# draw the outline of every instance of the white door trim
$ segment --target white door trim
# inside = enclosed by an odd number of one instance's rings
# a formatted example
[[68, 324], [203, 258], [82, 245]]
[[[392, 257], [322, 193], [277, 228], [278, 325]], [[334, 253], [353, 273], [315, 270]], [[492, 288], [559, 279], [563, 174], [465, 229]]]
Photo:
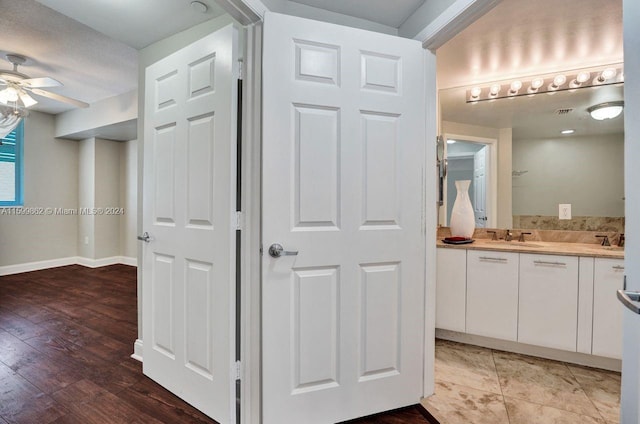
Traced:
[[414, 39], [421, 41], [424, 48], [434, 51], [489, 11], [503, 0], [456, 0], [455, 2], [414, 37]]
[[241, 203], [245, 218], [244, 227], [241, 232], [241, 301], [240, 327], [241, 355], [241, 394], [240, 405], [242, 423], [251, 424], [259, 424], [261, 419], [261, 290], [261, 137], [262, 93], [261, 89], [262, 49], [262, 21], [246, 27], [242, 107], [242, 136]]
[[[435, 246], [437, 234], [438, 209], [437, 205], [438, 193], [438, 173], [436, 151], [436, 141], [438, 126], [438, 102], [436, 78], [436, 53], [429, 50], [424, 50], [425, 88], [425, 159], [423, 213], [425, 226], [424, 230], [426, 242], [425, 275], [425, 330], [423, 356], [424, 354], [423, 396], [427, 397], [433, 394], [435, 390], [434, 372], [435, 366], [435, 349], [431, 348], [430, 340], [435, 340], [436, 304], [436, 251]], [[430, 171], [433, 178], [432, 184], [429, 177]]]
[[[497, 197], [498, 191], [498, 139], [487, 138], [464, 135], [449, 133], [444, 133], [445, 140], [450, 138], [489, 146], [489, 173], [488, 178], [489, 184], [486, 185], [487, 191], [487, 219], [486, 228], [495, 228], [497, 224], [498, 201]], [[445, 211], [447, 210], [447, 194], [445, 189], [444, 194], [444, 202], [443, 206]], [[447, 145], [445, 142], [445, 158], [446, 156]], [[445, 180], [445, 188], [446, 186], [446, 178]]]

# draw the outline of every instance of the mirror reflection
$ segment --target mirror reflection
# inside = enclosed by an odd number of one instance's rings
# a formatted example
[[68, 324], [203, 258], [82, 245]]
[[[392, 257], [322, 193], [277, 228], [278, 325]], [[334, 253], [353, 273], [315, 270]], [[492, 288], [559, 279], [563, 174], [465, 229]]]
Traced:
[[440, 89], [441, 131], [447, 140], [445, 146], [449, 167], [440, 221], [441, 225], [448, 225], [452, 206], [455, 199], [455, 179], [471, 179], [472, 183], [469, 194], [476, 211], [476, 227], [524, 228], [605, 231], [624, 231], [624, 112], [612, 119], [597, 120], [592, 117], [589, 111], [594, 105], [623, 101], [623, 83], [605, 86], [475, 103], [466, 103], [467, 88]]

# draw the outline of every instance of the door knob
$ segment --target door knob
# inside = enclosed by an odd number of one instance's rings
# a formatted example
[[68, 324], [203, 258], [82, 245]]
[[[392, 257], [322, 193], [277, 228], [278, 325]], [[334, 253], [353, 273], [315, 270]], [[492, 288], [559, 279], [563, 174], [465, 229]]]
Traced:
[[298, 251], [285, 251], [282, 245], [278, 243], [274, 243], [269, 247], [268, 252], [270, 256], [274, 258], [278, 258], [282, 256], [294, 256], [298, 255]]
[[151, 237], [149, 233], [148, 232], [144, 232], [142, 235], [138, 235], [137, 238], [138, 240], [143, 241], [147, 243], [149, 243], [151, 239]]

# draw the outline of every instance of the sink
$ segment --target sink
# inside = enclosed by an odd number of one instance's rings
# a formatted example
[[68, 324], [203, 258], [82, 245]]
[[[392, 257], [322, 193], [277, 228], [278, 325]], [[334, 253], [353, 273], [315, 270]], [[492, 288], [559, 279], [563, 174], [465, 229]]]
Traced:
[[539, 248], [543, 246], [540, 246], [540, 245], [528, 242], [523, 242], [513, 241], [509, 242], [501, 240], [497, 240], [499, 241], [489, 241], [488, 244], [503, 247], [511, 247], [534, 248]]

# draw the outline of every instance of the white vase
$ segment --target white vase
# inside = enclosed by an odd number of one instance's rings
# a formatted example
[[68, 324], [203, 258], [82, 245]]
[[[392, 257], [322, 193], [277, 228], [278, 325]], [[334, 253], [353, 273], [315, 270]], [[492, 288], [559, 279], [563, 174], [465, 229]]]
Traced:
[[451, 236], [458, 236], [467, 238], [471, 238], [473, 235], [475, 227], [475, 218], [473, 208], [469, 196], [468, 191], [471, 181], [469, 180], [459, 180], [455, 182], [457, 193], [456, 199], [452, 210], [450, 222]]

